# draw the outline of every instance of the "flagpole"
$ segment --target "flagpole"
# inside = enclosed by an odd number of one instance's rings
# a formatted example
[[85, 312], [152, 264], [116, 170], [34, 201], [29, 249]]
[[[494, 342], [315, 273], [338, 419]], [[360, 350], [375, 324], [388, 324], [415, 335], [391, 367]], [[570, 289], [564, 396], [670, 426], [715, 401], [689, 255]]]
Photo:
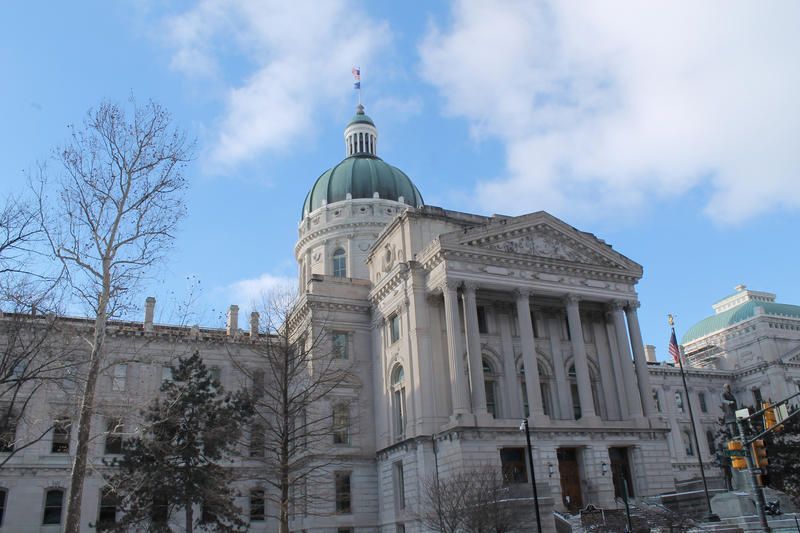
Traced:
[[682, 362], [683, 356], [677, 344], [675, 332], [673, 315], [668, 315], [668, 321], [671, 328], [671, 343], [674, 341], [677, 352], [677, 359], [679, 366], [684, 391], [687, 402], [693, 438], [697, 455], [708, 511], [707, 520], [711, 522], [719, 522], [720, 518], [712, 510], [711, 502], [706, 478], [704, 470], [704, 466], [701, 455], [702, 455], [697, 434], [691, 399]]

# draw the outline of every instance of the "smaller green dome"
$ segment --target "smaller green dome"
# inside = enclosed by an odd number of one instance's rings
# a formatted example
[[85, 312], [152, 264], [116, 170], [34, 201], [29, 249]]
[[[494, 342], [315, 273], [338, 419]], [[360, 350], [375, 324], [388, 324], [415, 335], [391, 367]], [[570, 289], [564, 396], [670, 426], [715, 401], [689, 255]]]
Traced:
[[365, 123], [370, 125], [375, 126], [374, 122], [369, 116], [365, 114], [363, 105], [358, 104], [356, 113], [350, 121], [348, 126], [355, 124]]
[[683, 336], [681, 343], [685, 344], [729, 327], [749, 319], [755, 316], [755, 309], [759, 307], [764, 308], [764, 315], [800, 318], [800, 306], [755, 300], [750, 300], [737, 306], [704, 319], [689, 328]]
[[381, 199], [397, 201], [402, 197], [404, 203], [413, 207], [423, 206], [423, 199], [418, 189], [403, 171], [370, 154], [359, 154], [345, 159], [337, 165], [320, 175], [306, 197], [301, 218], [325, 204], [346, 200], [348, 195], [353, 199], [362, 199], [373, 198], [376, 192]]

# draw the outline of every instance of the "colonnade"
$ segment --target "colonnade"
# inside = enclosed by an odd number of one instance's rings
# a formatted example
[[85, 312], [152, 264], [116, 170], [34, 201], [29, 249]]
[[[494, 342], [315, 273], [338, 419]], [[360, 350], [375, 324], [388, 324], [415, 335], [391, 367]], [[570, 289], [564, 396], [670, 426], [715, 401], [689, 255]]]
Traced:
[[[487, 414], [476, 291], [480, 288], [476, 284], [447, 279], [442, 286], [444, 305], [453, 417], [458, 418], [471, 412], [479, 418]], [[637, 312], [638, 302], [613, 300], [605, 303], [612, 322], [617, 351], [611, 355], [616, 372], [623, 382], [616, 385], [623, 418], [640, 419], [654, 414], [645, 354]], [[541, 420], [545, 419], [531, 310], [533, 303], [533, 293], [522, 289], [510, 289], [514, 295], [525, 380], [525, 388], [531, 417]], [[575, 370], [582, 424], [599, 421], [599, 414], [595, 411], [588, 360], [581, 316], [581, 296], [566, 292], [563, 297]], [[504, 355], [504, 359], [511, 357], [511, 364], [504, 360], [505, 372], [513, 371], [516, 379], [512, 353]], [[463, 303], [465, 339], [462, 331], [459, 309], [459, 299]], [[555, 390], [557, 398], [570, 394], [570, 390]], [[466, 350], [466, 369], [463, 355]]]

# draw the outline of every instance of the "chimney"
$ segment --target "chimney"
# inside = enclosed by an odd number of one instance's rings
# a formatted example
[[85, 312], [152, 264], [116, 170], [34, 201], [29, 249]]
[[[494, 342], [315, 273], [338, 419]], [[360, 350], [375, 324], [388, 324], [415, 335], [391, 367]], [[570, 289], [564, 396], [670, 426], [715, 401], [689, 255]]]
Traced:
[[144, 330], [146, 332], [153, 332], [153, 327], [154, 311], [156, 300], [154, 297], [151, 296], [146, 298], [145, 303]]
[[237, 336], [238, 330], [238, 313], [239, 309], [237, 305], [231, 305], [227, 314], [227, 335], [233, 337]]
[[255, 339], [258, 335], [259, 331], [259, 324], [260, 316], [258, 312], [251, 312], [250, 319], [250, 337]]
[[645, 345], [645, 351], [646, 361], [649, 363], [657, 363], [656, 356], [656, 347], [653, 345]]

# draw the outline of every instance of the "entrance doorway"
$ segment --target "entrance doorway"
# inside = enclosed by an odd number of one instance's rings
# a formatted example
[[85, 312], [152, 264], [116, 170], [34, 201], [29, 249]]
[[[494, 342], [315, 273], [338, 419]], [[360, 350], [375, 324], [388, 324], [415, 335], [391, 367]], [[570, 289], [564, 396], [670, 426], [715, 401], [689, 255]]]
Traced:
[[578, 461], [578, 450], [575, 448], [558, 448], [557, 451], [562, 497], [562, 502], [567, 509], [571, 512], [575, 512], [583, 506], [581, 490], [581, 486], [580, 471]]
[[629, 456], [629, 448], [623, 447], [609, 447], [609, 455], [611, 466], [612, 477], [614, 488], [615, 498], [624, 498], [623, 485], [623, 480], [625, 480], [627, 487], [627, 493], [629, 498], [635, 496], [633, 486]]

